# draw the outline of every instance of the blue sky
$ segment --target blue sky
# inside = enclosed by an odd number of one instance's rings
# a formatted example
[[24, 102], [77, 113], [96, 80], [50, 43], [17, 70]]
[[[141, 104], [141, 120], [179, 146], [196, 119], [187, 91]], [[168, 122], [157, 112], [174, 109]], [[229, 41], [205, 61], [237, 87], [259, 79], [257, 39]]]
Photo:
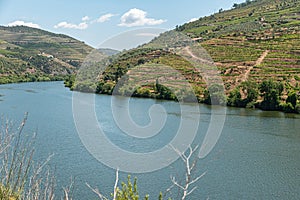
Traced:
[[220, 8], [227, 9], [231, 8], [234, 3], [244, 2], [245, 0], [176, 0], [105, 0], [53, 0], [49, 1], [37, 0], [0, 0], [0, 24], [13, 26], [21, 24], [36, 27], [53, 32], [66, 34], [76, 38], [92, 46], [96, 47], [101, 43], [109, 38], [122, 32], [142, 28], [149, 27], [167, 29], [173, 29], [176, 25], [180, 25], [191, 20], [217, 12]]

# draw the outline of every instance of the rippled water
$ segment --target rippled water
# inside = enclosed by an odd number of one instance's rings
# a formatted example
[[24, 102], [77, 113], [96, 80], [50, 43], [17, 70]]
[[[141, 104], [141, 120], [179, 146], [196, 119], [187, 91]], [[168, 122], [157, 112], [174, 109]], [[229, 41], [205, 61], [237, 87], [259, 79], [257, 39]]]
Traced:
[[[205, 176], [197, 182], [197, 189], [188, 199], [241, 199], [300, 199], [300, 116], [298, 115], [233, 108], [227, 108], [226, 121], [220, 139], [211, 153], [204, 159], [198, 161], [195, 175], [207, 172]], [[50, 154], [55, 153], [49, 164], [55, 169], [58, 185], [57, 196], [62, 194], [61, 187], [69, 184], [71, 176], [75, 179], [75, 189], [74, 193], [75, 199], [96, 199], [95, 195], [86, 187], [85, 183], [98, 188], [108, 196], [113, 188], [115, 171], [96, 160], [86, 149], [81, 142], [75, 128], [72, 110], [72, 93], [64, 87], [62, 82], [48, 82], [44, 83], [32, 83], [0, 85], [0, 112], [3, 117], [11, 119], [17, 123], [22, 119], [25, 112], [29, 112], [29, 117], [25, 132], [38, 132], [35, 160], [44, 161]], [[128, 151], [135, 152], [148, 152], [161, 148], [171, 140], [178, 129], [181, 115], [180, 108], [177, 103], [173, 102], [130, 98], [130, 109], [132, 118], [141, 126], [147, 125], [150, 121], [148, 110], [153, 104], [158, 104], [164, 107], [167, 113], [167, 121], [160, 134], [146, 140], [131, 137], [123, 133], [114, 122], [111, 112], [111, 96], [101, 95], [95, 95], [96, 105], [95, 109], [99, 122], [107, 137], [116, 145]], [[138, 185], [141, 194], [150, 193], [150, 199], [155, 199], [159, 192], [167, 189], [171, 185], [170, 174], [183, 179], [184, 168], [182, 162], [179, 160], [168, 167], [154, 172], [142, 174], [131, 174], [138, 177]], [[201, 144], [205, 133], [210, 122], [211, 110], [209, 106], [200, 105], [200, 113], [191, 113], [195, 116], [200, 114], [200, 125], [193, 145]], [[120, 173], [120, 179], [125, 181], [127, 173]], [[119, 106], [123, 107], [124, 98], [119, 97]], [[177, 191], [173, 190], [173, 196], [176, 200]], [[119, 159], [117, 155], [112, 155], [112, 159]]]

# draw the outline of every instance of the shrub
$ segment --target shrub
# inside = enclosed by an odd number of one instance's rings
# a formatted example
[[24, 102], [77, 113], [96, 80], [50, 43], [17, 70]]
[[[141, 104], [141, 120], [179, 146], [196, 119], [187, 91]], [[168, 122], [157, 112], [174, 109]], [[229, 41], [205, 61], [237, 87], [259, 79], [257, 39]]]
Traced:
[[280, 101], [280, 99], [279, 99], [284, 89], [284, 87], [282, 83], [275, 82], [272, 80], [266, 80], [261, 83], [259, 87], [261, 94], [264, 99], [261, 104], [260, 107], [264, 110], [278, 110]]
[[295, 112], [295, 108], [294, 107], [289, 101], [288, 103], [284, 103], [280, 104], [280, 106], [281, 110], [287, 113], [291, 113]]
[[295, 112], [299, 114], [300, 114], [300, 104], [297, 104], [295, 108]]
[[286, 103], [291, 103], [292, 106], [295, 107], [297, 103], [297, 95], [295, 91], [291, 91], [293, 92], [289, 92], [288, 97], [286, 100]]
[[238, 108], [241, 104], [241, 96], [240, 92], [238, 88], [234, 89], [233, 91], [231, 91], [229, 96], [228, 99], [227, 105], [230, 106], [234, 106], [232, 107], [238, 106]]

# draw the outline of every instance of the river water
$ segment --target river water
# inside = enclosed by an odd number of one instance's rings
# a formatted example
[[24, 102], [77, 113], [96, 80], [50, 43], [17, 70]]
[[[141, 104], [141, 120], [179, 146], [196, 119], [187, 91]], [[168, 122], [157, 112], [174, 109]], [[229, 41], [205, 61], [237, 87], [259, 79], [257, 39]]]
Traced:
[[[212, 150], [205, 158], [198, 160], [196, 168], [193, 173], [194, 177], [206, 172], [205, 176], [196, 183], [197, 188], [187, 199], [300, 199], [300, 115], [235, 108], [227, 108], [224, 125], [221, 136]], [[96, 199], [96, 197], [86, 184], [96, 187], [104, 194], [109, 197], [113, 189], [115, 178], [115, 170], [97, 160], [85, 147], [81, 141], [73, 119], [72, 104], [72, 92], [63, 86], [63, 82], [46, 82], [42, 83], [29, 83], [0, 85], [0, 112], [2, 117], [13, 120], [16, 125], [22, 120], [25, 112], [29, 113], [25, 131], [27, 133], [37, 132], [37, 140], [35, 145], [36, 153], [34, 159], [39, 162], [45, 161], [49, 155], [54, 155], [48, 163], [54, 171], [57, 181], [57, 200], [62, 194], [62, 187], [69, 185], [71, 177], [75, 180], [74, 199]], [[163, 106], [167, 114], [166, 122], [158, 134], [146, 140], [142, 138], [135, 138], [124, 134], [114, 121], [111, 112], [111, 96], [103, 95], [83, 94], [95, 96], [95, 112], [100, 124], [108, 139], [113, 143], [126, 151], [138, 153], [145, 153], [162, 148], [171, 141], [180, 126], [181, 114], [179, 104], [174, 102], [134, 98], [130, 99], [130, 110], [132, 118], [138, 125], [145, 126], [151, 121], [147, 111], [153, 105]], [[174, 176], [183, 182], [185, 169], [182, 160], [178, 160], [166, 167], [149, 173], [129, 173], [134, 177], [138, 177], [138, 187], [141, 195], [150, 194], [150, 199], [157, 199], [159, 191], [163, 192], [172, 185], [169, 176]], [[195, 117], [194, 121], [199, 124], [192, 146], [200, 145], [211, 121], [211, 107], [204, 105], [199, 105], [200, 112], [190, 115]], [[127, 98], [121, 97], [114, 97], [118, 106], [122, 107]], [[120, 180], [125, 182], [128, 172], [120, 171]], [[178, 189], [172, 189], [172, 198], [177, 199]], [[121, 160], [117, 155], [111, 154], [112, 159]], [[102, 149], [107, 154], [111, 153], [106, 149]], [[134, 166], [133, 162], [127, 164]]]

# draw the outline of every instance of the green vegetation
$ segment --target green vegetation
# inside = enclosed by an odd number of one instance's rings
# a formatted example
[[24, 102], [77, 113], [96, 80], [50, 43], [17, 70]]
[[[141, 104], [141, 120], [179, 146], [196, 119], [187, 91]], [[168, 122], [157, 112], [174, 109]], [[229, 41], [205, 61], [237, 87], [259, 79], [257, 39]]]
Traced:
[[[121, 189], [117, 187], [116, 196], [115, 200], [138, 200], [140, 199], [137, 187], [137, 179], [135, 176], [133, 184], [131, 181], [131, 177], [132, 176], [128, 175], [127, 183], [123, 182], [121, 184]], [[149, 200], [149, 195], [147, 195], [142, 199], [146, 200]], [[162, 200], [161, 196], [160, 198], [159, 196], [159, 200]]]
[[256, 103], [257, 100], [259, 95], [258, 88], [257, 84], [254, 82], [243, 82], [240, 86], [236, 88], [231, 91], [228, 97], [228, 106], [238, 107], [242, 107], [251, 108], [255, 107]]
[[[140, 97], [144, 97], [182, 101], [194, 101], [193, 96], [200, 102], [211, 104], [212, 100], [218, 104], [251, 108], [255, 107], [267, 110], [282, 110], [286, 112], [298, 112], [299, 108], [298, 103], [299, 94], [300, 76], [300, 29], [299, 14], [300, 2], [296, 0], [248, 0], [243, 3], [233, 5], [233, 9], [229, 10], [220, 9], [218, 13], [201, 18], [196, 21], [178, 26], [174, 30], [163, 33], [149, 43], [130, 50], [118, 53], [109, 49], [103, 49], [103, 53], [109, 56], [99, 62], [85, 63], [91, 66], [83, 72], [77, 70], [92, 49], [83, 43], [67, 36], [27, 27], [0, 27], [0, 83], [31, 81], [65, 80], [65, 85], [73, 90], [103, 94], [113, 94]], [[219, 85], [207, 87], [206, 79], [202, 72], [210, 69], [211, 65], [204, 64], [200, 70], [195, 68], [194, 64], [187, 60], [189, 49], [196, 56], [204, 55], [202, 59], [214, 62], [224, 83], [226, 99]], [[274, 91], [273, 85], [266, 84], [266, 80], [282, 84], [282, 91]], [[172, 67], [167, 69], [163, 66]]]
[[[99, 78], [93, 83], [79, 81], [74, 79], [67, 85], [73, 89], [82, 89], [102, 94], [115, 94], [129, 96], [159, 98], [174, 100], [188, 99], [194, 91], [197, 101], [212, 104], [212, 99], [216, 104], [252, 108], [260, 108], [266, 110], [279, 110], [287, 112], [298, 112], [299, 108], [300, 60], [299, 52], [300, 42], [299, 18], [300, 2], [295, 0], [280, 1], [276, 0], [248, 0], [241, 4], [234, 4], [233, 9], [225, 11], [221, 10], [217, 13], [180, 26], [176, 26], [175, 30], [164, 33], [147, 44], [131, 50], [123, 52], [111, 58], [111, 61]], [[225, 86], [225, 98], [220, 84], [213, 85], [208, 88], [205, 80], [202, 76], [201, 71], [195, 69], [192, 63], [187, 61], [181, 53], [195, 47], [204, 47], [209, 56], [205, 56], [205, 60], [213, 60], [219, 70]], [[160, 66], [165, 65], [175, 69], [177, 73], [170, 72], [166, 73]], [[186, 83], [190, 84], [193, 91], [187, 90]], [[198, 55], [206, 53], [201, 50]], [[183, 75], [181, 80], [178, 74]]]
[[82, 62], [92, 49], [92, 48], [79, 41], [65, 35], [51, 33], [43, 30], [23, 26], [11, 27], [6, 27], [0, 26], [0, 84], [19, 82], [49, 81], [64, 80], [67, 76], [76, 72], [77, 68], [80, 68]]
[[35, 163], [33, 160], [34, 149], [33, 148], [33, 144], [35, 140], [35, 135], [31, 138], [27, 138], [24, 136], [23, 129], [26, 123], [27, 118], [27, 114], [26, 114], [20, 126], [16, 127], [9, 121], [0, 120], [1, 129], [0, 130], [0, 160], [1, 164], [0, 177], [0, 200], [22, 200], [41, 199], [50, 200], [54, 198], [54, 187], [55, 183], [54, 178], [46, 167], [47, 161], [41, 164]]
[[270, 80], [266, 80], [268, 81], [263, 81], [260, 86], [259, 89], [262, 95], [263, 99], [263, 100], [261, 103], [261, 107], [266, 110], [278, 110], [280, 102], [280, 99], [279, 99], [282, 93], [284, 88], [282, 83], [274, 82]]
[[[252, 82], [245, 82], [240, 86], [231, 91], [228, 97], [228, 104], [226, 105], [237, 107], [244, 107], [251, 108], [255, 107], [260, 108], [264, 110], [275, 110], [287, 112], [292, 113], [300, 113], [298, 109], [300, 105], [300, 94], [291, 88], [288, 90], [286, 86], [286, 89], [283, 84], [279, 82], [276, 82], [270, 79], [264, 81], [258, 85]], [[287, 91], [288, 95], [285, 101], [282, 100], [282, 94], [285, 89]], [[258, 102], [257, 99], [261, 99]], [[244, 98], [241, 97], [244, 96]]]
[[224, 93], [224, 90], [222, 85], [214, 84], [207, 89], [209, 90], [205, 90], [204, 95], [204, 103], [208, 104], [219, 105], [226, 105], [226, 97]]
[[[24, 128], [26, 124], [28, 114], [26, 113], [24, 118], [19, 127], [15, 127], [9, 120], [0, 120], [0, 161], [2, 165], [0, 172], [0, 200], [29, 200], [36, 199], [51, 200], [56, 199], [54, 193], [56, 185], [55, 179], [47, 165], [52, 156], [49, 156], [45, 162], [41, 163], [37, 163], [33, 160], [34, 154], [35, 133], [32, 137], [28, 138], [29, 135], [24, 134]], [[181, 186], [176, 177], [171, 176], [171, 180], [172, 186], [167, 189], [164, 194], [161, 191], [158, 195], [158, 200], [166, 199], [171, 200], [171, 197], [165, 197], [174, 195], [171, 191], [171, 189], [176, 190], [177, 199], [185, 200], [197, 187], [190, 187], [203, 177], [205, 173], [201, 174], [200, 176], [194, 177], [195, 170], [198, 157], [191, 157], [197, 153], [198, 146], [193, 149], [190, 145], [188, 152], [178, 152], [186, 168], [184, 179]], [[142, 199], [147, 200], [151, 198], [147, 194], [142, 198], [140, 196], [137, 185], [137, 179], [136, 177], [132, 183], [130, 174], [127, 178], [128, 181], [119, 183], [119, 170], [116, 171], [116, 179], [113, 192], [111, 195], [111, 199], [118, 200], [137, 200]], [[60, 199], [68, 200], [72, 200], [72, 191], [75, 183], [72, 181], [69, 187], [63, 187], [64, 197]], [[101, 200], [106, 200], [110, 199], [100, 193], [98, 189], [94, 189], [87, 185]], [[178, 186], [178, 192], [176, 189]]]

